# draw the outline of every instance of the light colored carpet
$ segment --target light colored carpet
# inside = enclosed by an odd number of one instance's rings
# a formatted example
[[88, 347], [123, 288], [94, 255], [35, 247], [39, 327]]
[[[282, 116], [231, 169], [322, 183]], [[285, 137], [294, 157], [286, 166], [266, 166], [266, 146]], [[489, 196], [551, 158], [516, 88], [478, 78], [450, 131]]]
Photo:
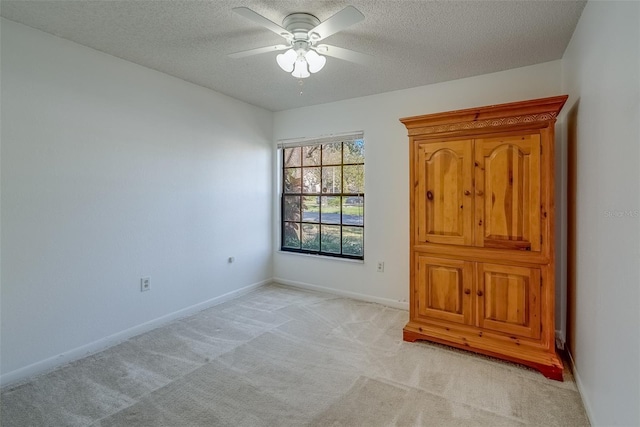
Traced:
[[588, 422], [571, 373], [565, 374], [565, 383], [552, 381], [527, 368], [429, 343], [406, 343], [402, 341], [402, 329], [408, 318], [408, 312], [383, 306], [325, 294], [269, 285], [237, 299], [177, 321], [17, 386], [1, 391], [1, 426], [417, 426], [586, 426]]

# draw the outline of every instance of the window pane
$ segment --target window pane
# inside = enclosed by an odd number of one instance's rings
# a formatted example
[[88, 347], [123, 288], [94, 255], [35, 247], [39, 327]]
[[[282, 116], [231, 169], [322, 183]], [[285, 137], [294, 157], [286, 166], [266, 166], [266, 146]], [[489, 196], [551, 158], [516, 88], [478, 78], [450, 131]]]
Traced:
[[284, 166], [287, 167], [297, 166], [301, 166], [301, 147], [295, 147], [293, 148], [284, 148]]
[[321, 154], [321, 150], [320, 145], [313, 145], [307, 146], [302, 147], [302, 154], [303, 154], [302, 158], [304, 166], [316, 166], [320, 165]]
[[343, 226], [342, 229], [342, 253], [346, 255], [363, 256], [363, 227], [351, 227]]
[[284, 196], [284, 221], [300, 221], [300, 196]]
[[284, 170], [284, 193], [301, 193], [301, 168], [288, 168]]
[[339, 142], [329, 142], [325, 144], [292, 146], [283, 149], [282, 184], [282, 250], [296, 251], [305, 253], [322, 254], [363, 259], [364, 207], [364, 140], [343, 140]]
[[322, 147], [322, 165], [337, 165], [342, 163], [342, 143], [341, 142], [337, 143], [325, 144]]
[[320, 240], [319, 225], [309, 224], [302, 224], [302, 249], [308, 250], [319, 251], [320, 249]]
[[342, 190], [342, 180], [341, 176], [342, 172], [342, 168], [339, 166], [334, 166], [330, 167], [323, 167], [322, 170], [323, 189], [322, 193], [340, 193]]
[[347, 197], [342, 197], [342, 223], [346, 225], [363, 225], [364, 201], [364, 197], [354, 196]]
[[320, 193], [320, 181], [321, 167], [314, 167], [312, 168], [303, 168], [303, 193]]
[[344, 143], [344, 163], [364, 163], [364, 142], [361, 138], [360, 140], [350, 141]]
[[324, 223], [336, 224], [340, 224], [340, 196], [321, 196], [321, 222]]
[[319, 222], [320, 218], [319, 205], [318, 201], [319, 197], [317, 196], [304, 196], [303, 199], [303, 206], [302, 204], [303, 211], [303, 215], [302, 220], [309, 222]]
[[321, 225], [321, 249], [323, 252], [336, 253], [341, 253], [340, 226], [335, 226]]
[[284, 229], [284, 233], [282, 247], [300, 249], [300, 224], [291, 222], [284, 222], [283, 225]]
[[364, 165], [355, 165], [351, 166], [343, 166], [344, 193], [364, 193]]

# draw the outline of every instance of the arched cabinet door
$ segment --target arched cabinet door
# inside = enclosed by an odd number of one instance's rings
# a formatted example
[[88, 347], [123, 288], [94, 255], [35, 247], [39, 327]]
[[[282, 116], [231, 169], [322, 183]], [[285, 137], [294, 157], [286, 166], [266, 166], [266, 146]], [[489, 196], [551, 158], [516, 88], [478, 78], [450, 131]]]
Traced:
[[474, 219], [475, 225], [475, 246], [488, 248], [511, 249], [539, 252], [541, 248], [540, 217], [541, 184], [540, 167], [540, 134], [528, 134], [479, 139], [475, 139], [475, 200], [476, 214]]
[[414, 193], [414, 217], [416, 221], [415, 234], [416, 243], [433, 243], [459, 245], [473, 245], [472, 224], [473, 210], [472, 165], [473, 146], [471, 140], [454, 141], [418, 142], [415, 146], [416, 154]]

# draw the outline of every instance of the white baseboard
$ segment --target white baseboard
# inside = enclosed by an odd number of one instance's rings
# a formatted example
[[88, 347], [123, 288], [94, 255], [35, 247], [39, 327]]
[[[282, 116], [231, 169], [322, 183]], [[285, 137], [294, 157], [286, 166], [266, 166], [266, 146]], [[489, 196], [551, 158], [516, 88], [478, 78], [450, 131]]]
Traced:
[[52, 370], [61, 366], [111, 347], [133, 337], [157, 328], [173, 320], [186, 317], [208, 308], [236, 298], [272, 282], [271, 278], [244, 287], [205, 301], [168, 314], [87, 344], [70, 350], [66, 352], [29, 365], [1, 375], [0, 380], [0, 386], [4, 387]]
[[583, 384], [574, 362], [572, 355], [567, 349], [566, 353], [567, 353], [571, 367], [572, 372], [576, 382], [577, 388], [583, 403], [587, 417], [591, 426], [596, 426], [595, 418], [593, 413], [592, 406], [584, 390]]
[[275, 277], [272, 282], [288, 286], [327, 293], [346, 297], [363, 301], [376, 303], [387, 306], [404, 310], [409, 310], [409, 306], [408, 302], [395, 300], [347, 291], [341, 290], [295, 281]]

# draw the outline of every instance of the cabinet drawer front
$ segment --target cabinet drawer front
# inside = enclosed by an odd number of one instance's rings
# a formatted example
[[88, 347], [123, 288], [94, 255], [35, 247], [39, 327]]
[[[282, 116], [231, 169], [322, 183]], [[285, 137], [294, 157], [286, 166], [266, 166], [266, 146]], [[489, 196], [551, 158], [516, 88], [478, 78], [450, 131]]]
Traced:
[[419, 142], [416, 146], [417, 152], [415, 156], [416, 161], [415, 170], [414, 204], [416, 224], [416, 241], [460, 245], [472, 245], [473, 194], [472, 189], [472, 157], [473, 153], [471, 140], [460, 141], [432, 142]]
[[540, 300], [541, 274], [540, 269], [482, 263], [478, 263], [477, 301], [478, 327], [520, 337], [539, 339], [541, 331], [540, 324]]
[[481, 247], [536, 251], [540, 251], [540, 203], [541, 185], [540, 164], [540, 134], [530, 134], [481, 139], [475, 140], [476, 198], [476, 216], [474, 220], [476, 224], [476, 245]]
[[471, 302], [473, 278], [472, 263], [458, 260], [440, 259], [416, 254], [415, 264], [416, 284], [414, 301], [417, 317], [425, 319], [436, 319], [465, 324], [470, 324], [472, 320], [472, 306]]

